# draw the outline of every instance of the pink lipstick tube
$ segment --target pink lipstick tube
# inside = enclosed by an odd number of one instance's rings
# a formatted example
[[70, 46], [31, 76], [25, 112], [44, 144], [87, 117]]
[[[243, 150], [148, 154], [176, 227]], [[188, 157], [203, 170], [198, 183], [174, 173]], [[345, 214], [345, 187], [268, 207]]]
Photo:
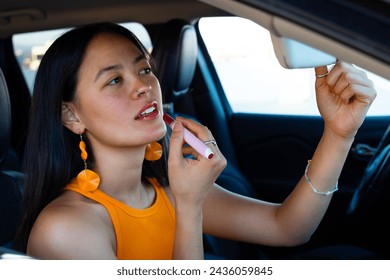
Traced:
[[[211, 149], [193, 134], [185, 128], [184, 129], [184, 138], [185, 142], [191, 146], [193, 148], [201, 155], [207, 159], [211, 159], [214, 155], [214, 154]], [[168, 125], [172, 128], [173, 128], [176, 122], [175, 121], [172, 117], [167, 114], [163, 114], [163, 119], [167, 125]]]

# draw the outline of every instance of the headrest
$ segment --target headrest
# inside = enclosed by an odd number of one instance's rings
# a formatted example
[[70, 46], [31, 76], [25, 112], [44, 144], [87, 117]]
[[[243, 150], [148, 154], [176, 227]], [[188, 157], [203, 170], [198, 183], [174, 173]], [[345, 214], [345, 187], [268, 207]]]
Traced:
[[194, 75], [198, 48], [195, 28], [186, 21], [179, 19], [174, 19], [167, 22], [159, 32], [154, 40], [153, 45], [152, 55], [155, 61], [157, 73], [162, 89], [165, 95], [165, 102], [173, 102], [176, 97], [187, 92], [188, 92], [190, 86]]
[[2, 166], [5, 159], [8, 153], [10, 143], [11, 123], [11, 111], [9, 95], [7, 85], [2, 71], [0, 68], [0, 167]]

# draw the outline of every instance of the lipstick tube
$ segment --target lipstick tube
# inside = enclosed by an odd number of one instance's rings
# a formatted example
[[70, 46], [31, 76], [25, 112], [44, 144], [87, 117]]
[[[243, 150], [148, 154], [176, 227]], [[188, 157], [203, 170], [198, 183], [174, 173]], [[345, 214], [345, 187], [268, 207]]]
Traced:
[[[188, 130], [184, 127], [184, 138], [185, 142], [193, 148], [201, 155], [207, 159], [211, 159], [214, 155], [214, 154], [211, 149], [193, 134]], [[176, 122], [175, 121], [172, 117], [165, 113], [163, 116], [163, 120], [164, 120], [166, 124], [173, 128]]]

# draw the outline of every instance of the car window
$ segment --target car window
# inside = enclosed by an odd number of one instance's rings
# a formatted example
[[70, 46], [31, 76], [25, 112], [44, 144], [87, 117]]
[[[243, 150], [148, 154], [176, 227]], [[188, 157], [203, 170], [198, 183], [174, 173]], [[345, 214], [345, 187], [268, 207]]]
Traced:
[[[19, 34], [13, 36], [13, 40], [14, 52], [18, 62], [21, 66], [22, 72], [26, 80], [26, 81], [31, 94], [32, 92], [35, 76], [41, 59], [48, 48], [54, 42], [53, 41], [69, 29], [58, 29], [48, 31], [34, 32]], [[127, 23], [120, 23], [124, 26], [136, 34], [136, 35], [150, 52], [152, 48], [152, 45], [150, 37], [146, 29], [142, 24], [134, 22]]]
[[[237, 17], [210, 17], [199, 20], [199, 30], [208, 52], [213, 62], [227, 98], [233, 112], [242, 112], [272, 114], [313, 115], [319, 115], [315, 101], [314, 82], [314, 69], [285, 69], [279, 63], [274, 53], [269, 31], [250, 20]], [[369, 115], [390, 115], [389, 107], [390, 103], [390, 81], [372, 73], [367, 72], [370, 79], [374, 82], [378, 94], [377, 99], [370, 109]]]

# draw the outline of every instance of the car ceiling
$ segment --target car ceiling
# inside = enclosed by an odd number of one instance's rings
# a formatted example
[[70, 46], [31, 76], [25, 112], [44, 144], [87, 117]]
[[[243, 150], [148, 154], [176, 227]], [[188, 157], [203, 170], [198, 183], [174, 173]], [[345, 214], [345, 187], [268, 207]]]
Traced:
[[[67, 27], [99, 21], [113, 21], [117, 22], [130, 21], [136, 21], [144, 24], [148, 24], [158, 22], [163, 22], [173, 17], [179, 17], [190, 21], [200, 15], [205, 16], [209, 16], [226, 15], [226, 13], [214, 7], [195, 0], [86, 0], [67, 0], [63, 1], [41, 0], [2, 0], [0, 11], [0, 36], [5, 37], [11, 34], [41, 30]], [[88, 9], [88, 13], [84, 12]]]
[[[240, 2], [252, 2], [252, 0], [231, 1], [227, 0], [125, 0], [38, 0], [1, 0], [0, 11], [0, 38], [5, 38], [13, 34], [59, 28], [72, 27], [77, 25], [101, 21], [124, 22], [134, 21], [144, 24], [162, 23], [172, 18], [181, 18], [190, 21], [205, 16], [214, 16], [236, 14], [252, 19], [264, 27], [280, 35], [293, 38], [332, 54], [346, 61], [356, 61], [356, 57], [360, 56], [359, 63], [363, 67], [390, 79], [388, 59], [388, 49], [386, 48], [383, 57], [376, 57], [375, 46], [369, 55], [352, 47], [354, 38], [350, 37], [351, 41], [343, 45], [337, 40], [330, 39], [313, 32], [308, 28], [293, 24], [275, 16], [274, 11], [266, 9], [253, 13], [253, 10], [248, 10], [248, 14], [241, 8], [237, 9], [233, 6], [243, 6]], [[269, 1], [263, 0], [263, 5], [274, 5], [278, 1]], [[234, 7], [230, 10], [226, 8], [230, 6]], [[303, 1], [294, 1], [301, 3]]]

